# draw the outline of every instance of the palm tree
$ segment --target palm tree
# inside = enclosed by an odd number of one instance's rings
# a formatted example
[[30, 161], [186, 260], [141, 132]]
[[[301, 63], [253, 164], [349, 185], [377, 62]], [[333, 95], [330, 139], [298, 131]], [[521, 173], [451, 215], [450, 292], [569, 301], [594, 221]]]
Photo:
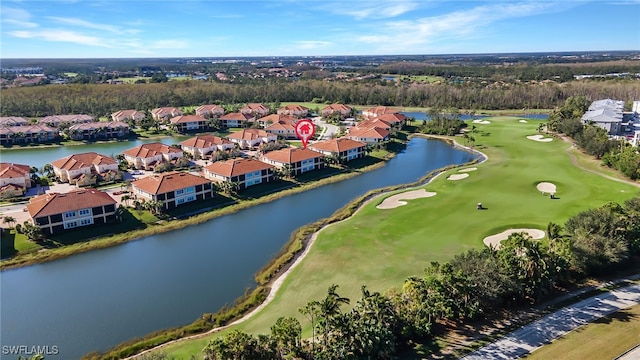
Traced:
[[9, 224], [10, 228], [13, 228], [13, 226], [16, 222], [16, 219], [13, 217], [9, 216], [5, 216], [3, 219], [3, 223], [5, 223]]
[[315, 354], [315, 345], [316, 341], [315, 336], [315, 328], [316, 324], [315, 322], [320, 314], [319, 315], [319, 310], [320, 304], [318, 301], [314, 300], [309, 302], [301, 308], [298, 309], [300, 313], [304, 315], [309, 319], [311, 323], [312, 335], [311, 344], [312, 342], [312, 350], [311, 355], [314, 356]]
[[164, 206], [163, 202], [156, 200], [146, 200], [144, 204], [145, 208], [150, 211], [154, 214], [160, 214], [164, 208]]
[[54, 172], [53, 166], [50, 164], [46, 164], [42, 167], [41, 172], [41, 173], [45, 175], [47, 178], [51, 176]]
[[124, 205], [128, 206], [129, 202], [132, 198], [129, 194], [125, 194], [123, 196], [122, 194], [121, 200], [126, 204]]
[[323, 342], [325, 347], [327, 346], [328, 334], [329, 327], [331, 322], [334, 317], [341, 313], [340, 306], [344, 304], [349, 304], [350, 298], [340, 297], [336, 291], [339, 285], [333, 284], [328, 288], [327, 295], [324, 299], [319, 302], [319, 313], [321, 316], [323, 331]]

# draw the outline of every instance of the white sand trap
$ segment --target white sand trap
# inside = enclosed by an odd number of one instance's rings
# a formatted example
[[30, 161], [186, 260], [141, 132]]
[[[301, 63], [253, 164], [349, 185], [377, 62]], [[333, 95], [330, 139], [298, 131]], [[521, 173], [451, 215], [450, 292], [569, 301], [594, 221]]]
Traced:
[[410, 200], [419, 198], [423, 198], [435, 196], [438, 193], [432, 192], [428, 192], [424, 189], [420, 189], [418, 190], [410, 191], [394, 195], [387, 198], [383, 200], [381, 204], [377, 205], [376, 208], [381, 209], [390, 209], [405, 205], [407, 205], [407, 202], [401, 200]]
[[539, 191], [543, 193], [556, 193], [557, 189], [555, 184], [548, 182], [542, 182], [536, 185], [538, 191]]
[[529, 121], [522, 119], [518, 121], [521, 123], [526, 123]]
[[504, 240], [508, 239], [509, 235], [515, 233], [519, 233], [523, 232], [530, 236], [532, 239], [537, 240], [544, 238], [545, 232], [541, 230], [535, 229], [510, 229], [494, 235], [488, 236], [483, 239], [483, 243], [487, 246], [492, 247], [498, 249], [500, 248], [500, 242]]
[[531, 136], [527, 136], [527, 139], [540, 142], [550, 142], [554, 139], [550, 138], [545, 138], [544, 135], [533, 135]]
[[469, 168], [461, 169], [457, 172], [463, 173], [467, 172], [476, 171], [477, 169], [476, 167], [473, 167]]
[[471, 122], [478, 124], [490, 124], [491, 122], [487, 120], [477, 119], [475, 120], [474, 120]]
[[467, 173], [463, 173], [459, 174], [453, 174], [448, 177], [447, 180], [451, 180], [455, 181], [456, 180], [460, 180], [465, 178], [469, 176], [469, 174]]

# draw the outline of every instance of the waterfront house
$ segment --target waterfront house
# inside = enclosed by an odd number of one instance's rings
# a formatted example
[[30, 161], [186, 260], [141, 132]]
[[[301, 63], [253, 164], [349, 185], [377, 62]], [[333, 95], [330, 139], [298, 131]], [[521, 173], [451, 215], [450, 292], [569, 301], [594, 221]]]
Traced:
[[31, 187], [32, 181], [30, 175], [30, 165], [7, 163], [2, 162], [0, 165], [0, 198], [7, 198], [17, 196], [21, 196], [26, 193], [27, 189]]
[[269, 133], [263, 130], [259, 129], [243, 129], [230, 134], [227, 137], [229, 140], [237, 144], [239, 148], [244, 149], [250, 149], [263, 143], [274, 142], [277, 140], [277, 135]]
[[355, 159], [364, 157], [365, 153], [366, 143], [342, 137], [344, 138], [331, 139], [317, 142], [308, 145], [309, 149], [319, 152], [326, 156], [332, 156], [336, 157], [342, 161], [349, 161]]
[[26, 207], [33, 223], [41, 228], [44, 235], [49, 235], [58, 233], [68, 229], [92, 225], [100, 225], [115, 221], [116, 217], [116, 202], [108, 193], [94, 189], [88, 188], [84, 189], [74, 190], [67, 193], [50, 193], [36, 196], [30, 199]]
[[142, 112], [136, 110], [130, 109], [132, 110], [122, 110], [115, 112], [111, 114], [112, 121], [127, 122], [125, 121], [130, 120], [134, 122], [134, 123], [139, 121], [145, 118], [145, 114]]
[[218, 105], [201, 105], [195, 109], [195, 114], [206, 118], [217, 117], [219, 118], [220, 116], [224, 115], [225, 111], [223, 107]]
[[283, 149], [272, 151], [262, 155], [260, 160], [266, 163], [271, 164], [287, 172], [289, 176], [295, 176], [310, 171], [320, 169], [324, 167], [323, 154], [319, 152], [310, 149], [292, 148]]
[[226, 182], [236, 184], [238, 190], [242, 190], [250, 186], [274, 180], [274, 170], [275, 166], [255, 159], [245, 158], [239, 158], [223, 161], [217, 161], [205, 167], [203, 171], [205, 177], [219, 183]]
[[153, 170], [155, 166], [163, 162], [171, 162], [183, 157], [183, 151], [179, 148], [163, 144], [158, 142], [143, 144], [127, 150], [122, 153], [128, 164], [137, 169]]
[[174, 126], [176, 131], [181, 133], [190, 132], [206, 131], [208, 128], [208, 120], [203, 117], [199, 115], [180, 115], [170, 119], [170, 123]]
[[397, 113], [398, 111], [392, 108], [391, 108], [384, 106], [374, 106], [376, 107], [369, 108], [362, 111], [362, 116], [366, 118], [378, 117], [379, 116], [385, 114], [393, 113]]
[[309, 108], [299, 105], [287, 105], [277, 109], [277, 114], [287, 115], [292, 116], [297, 118], [301, 118], [307, 116], [309, 112]]
[[89, 115], [83, 114], [72, 114], [70, 115], [57, 115], [47, 116], [43, 118], [39, 121], [39, 124], [53, 127], [58, 128], [62, 124], [67, 124], [89, 123], [94, 121], [94, 117]]
[[0, 127], [1, 127], [24, 126], [29, 125], [30, 121], [29, 120], [22, 117], [0, 117]]
[[349, 116], [352, 112], [352, 108], [346, 105], [342, 104], [332, 104], [325, 107], [321, 110], [321, 116], [326, 118], [334, 116], [336, 114], [343, 119]]
[[25, 126], [20, 126], [0, 127], [0, 145], [24, 144], [29, 143], [49, 142], [55, 140], [59, 137], [58, 130], [46, 125], [27, 125]]
[[212, 135], [199, 135], [201, 136], [196, 136], [179, 143], [183, 151], [192, 155], [195, 159], [208, 157], [208, 156], [217, 151], [223, 151], [230, 150], [235, 148], [235, 144], [231, 141], [227, 139]]
[[379, 115], [376, 119], [380, 121], [383, 121], [389, 124], [394, 128], [398, 130], [400, 130], [402, 127], [406, 122], [406, 115], [396, 112], [394, 113], [386, 113]]
[[246, 114], [251, 114], [253, 115], [257, 118], [263, 117], [269, 114], [270, 112], [270, 108], [260, 103], [248, 103], [248, 104], [240, 109], [240, 112]]
[[357, 128], [351, 128], [347, 136], [346, 137], [353, 140], [358, 141], [364, 142], [368, 144], [376, 144], [388, 141], [390, 136], [390, 132], [386, 130], [375, 127], [367, 129]]
[[248, 127], [249, 123], [255, 121], [255, 115], [249, 113], [234, 112], [223, 115], [219, 118], [220, 124], [223, 127], [229, 128], [233, 128]]
[[260, 118], [256, 120], [263, 128], [265, 128], [272, 124], [278, 123], [279, 122], [290, 123], [294, 123], [298, 121], [298, 119], [290, 115], [282, 114], [271, 114]]
[[66, 182], [80, 186], [86, 186], [95, 184], [99, 180], [111, 181], [121, 179], [122, 175], [119, 170], [117, 161], [110, 157], [93, 152], [74, 154], [52, 162], [53, 172], [59, 178], [61, 182]]
[[170, 173], [155, 174], [141, 178], [131, 183], [132, 191], [135, 198], [139, 201], [161, 201], [164, 209], [172, 209], [180, 205], [190, 202], [199, 200], [210, 199], [214, 196], [213, 188], [211, 180], [185, 172], [168, 172]]
[[392, 125], [388, 122], [374, 118], [370, 119], [369, 119], [361, 121], [356, 124], [356, 128], [359, 129], [369, 129], [378, 128], [383, 129], [390, 132], [392, 128]]
[[69, 137], [74, 140], [98, 140], [103, 139], [103, 140], [128, 137], [130, 131], [130, 127], [126, 122], [118, 121], [112, 121], [110, 122], [100, 122], [82, 123], [71, 125], [68, 130]]
[[154, 120], [159, 121], [165, 121], [173, 117], [183, 115], [183, 113], [180, 109], [173, 107], [162, 107], [160, 108], [156, 108], [152, 110], [151, 111], [151, 115]]

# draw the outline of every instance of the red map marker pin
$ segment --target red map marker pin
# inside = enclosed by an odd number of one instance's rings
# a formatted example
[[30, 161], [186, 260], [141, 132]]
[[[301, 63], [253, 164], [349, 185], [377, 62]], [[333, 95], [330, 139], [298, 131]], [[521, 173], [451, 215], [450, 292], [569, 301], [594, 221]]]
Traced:
[[315, 125], [311, 120], [307, 119], [302, 119], [297, 122], [294, 127], [296, 135], [302, 142], [303, 146], [305, 150], [309, 139], [314, 135], [315, 131]]

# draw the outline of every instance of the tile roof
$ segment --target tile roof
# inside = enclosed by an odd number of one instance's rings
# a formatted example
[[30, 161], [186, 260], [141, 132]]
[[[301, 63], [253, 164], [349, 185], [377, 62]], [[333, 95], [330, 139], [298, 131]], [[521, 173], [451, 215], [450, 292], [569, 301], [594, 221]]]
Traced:
[[130, 149], [124, 151], [123, 154], [139, 158], [147, 158], [152, 157], [163, 154], [182, 152], [182, 150], [176, 147], [166, 145], [162, 143], [156, 142], [154, 143], [143, 144]]
[[130, 118], [142, 116], [144, 117], [145, 115], [144, 113], [133, 109], [129, 109], [131, 110], [122, 110], [115, 112], [110, 115], [113, 117], [121, 117]]
[[377, 119], [378, 118], [373, 118], [371, 119], [362, 121], [356, 124], [356, 128], [361, 129], [366, 129], [379, 128], [383, 129], [388, 130], [392, 127], [390, 123], [386, 121]]
[[268, 131], [282, 130], [291, 132], [295, 132], [295, 127], [293, 122], [275, 122], [265, 128], [265, 131], [270, 132]]
[[18, 126], [27, 125], [31, 122], [29, 120], [22, 117], [0, 117], [0, 126]]
[[337, 153], [346, 151], [357, 148], [364, 147], [367, 145], [366, 143], [343, 137], [342, 138], [332, 139], [321, 141], [308, 145], [311, 150], [328, 151]]
[[152, 114], [160, 114], [164, 115], [171, 114], [182, 114], [182, 112], [180, 109], [173, 107], [159, 107], [161, 108], [156, 108], [152, 110], [151, 111]]
[[234, 120], [247, 121], [254, 118], [254, 116], [250, 114], [238, 112], [233, 112], [221, 116], [219, 119], [222, 120]]
[[263, 155], [263, 159], [264, 158], [280, 163], [289, 164], [309, 159], [323, 157], [323, 154], [316, 151], [310, 149], [290, 148], [286, 148], [269, 152]]
[[8, 163], [2, 162], [0, 165], [0, 178], [16, 178], [20, 177], [24, 178], [25, 176], [30, 174], [30, 166], [28, 165]]
[[207, 112], [211, 113], [212, 112], [224, 112], [224, 108], [221, 106], [212, 104], [210, 105], [202, 105], [198, 107], [195, 109], [196, 113]]
[[255, 140], [260, 138], [273, 137], [274, 135], [260, 129], [244, 129], [231, 133], [226, 137], [230, 139], [245, 140]]
[[394, 113], [398, 112], [397, 110], [384, 106], [377, 106], [364, 110], [363, 113], [369, 113], [377, 115], [377, 116], [388, 113]]
[[129, 128], [129, 125], [127, 123], [120, 121], [112, 121], [108, 122], [102, 122], [80, 123], [69, 126], [69, 130], [90, 130], [102, 128], [114, 129], [115, 128]]
[[298, 119], [290, 115], [284, 114], [272, 114], [268, 115], [258, 119], [257, 121], [262, 123], [273, 122], [271, 123], [282, 122], [293, 122], [293, 123], [298, 121]]
[[185, 146], [197, 148], [208, 148], [213, 147], [219, 145], [232, 144], [234, 143], [227, 139], [212, 135], [202, 135], [200, 136], [196, 136], [181, 142], [180, 145]]
[[348, 135], [349, 137], [372, 138], [383, 139], [388, 137], [390, 133], [387, 130], [379, 128], [359, 129], [361, 128], [351, 128]]
[[323, 112], [327, 112], [329, 111], [333, 112], [337, 111], [344, 112], [349, 112], [351, 111], [351, 107], [348, 106], [343, 104], [331, 104], [322, 109]]
[[393, 113], [386, 113], [379, 115], [378, 115], [377, 119], [380, 120], [393, 123], [401, 122], [406, 120], [406, 115], [399, 113], [395, 112]]
[[51, 163], [52, 166], [60, 169], [69, 170], [74, 170], [82, 168], [91, 167], [94, 165], [110, 165], [117, 164], [116, 160], [110, 157], [93, 152], [83, 153], [70, 155], [61, 159], [56, 160]]
[[231, 159], [224, 161], [217, 161], [203, 168], [210, 172], [227, 177], [232, 177], [256, 171], [260, 171], [274, 168], [274, 166], [255, 159], [243, 158], [239, 158], [235, 159]]
[[184, 189], [189, 187], [211, 183], [211, 181], [202, 177], [185, 172], [174, 172], [155, 174], [148, 176], [132, 182], [132, 186], [133, 186], [146, 192], [157, 195], [181, 189]]
[[44, 133], [42, 132], [49, 133], [56, 133], [59, 131], [52, 127], [45, 125], [28, 125], [24, 126], [18, 126], [0, 127], [0, 134], [16, 134], [21, 133], [25, 134]]
[[261, 103], [249, 103], [244, 107], [241, 109], [248, 110], [265, 110], [269, 111], [269, 108], [264, 105]]
[[50, 123], [68, 122], [72, 123], [77, 122], [90, 122], [94, 120], [94, 117], [89, 115], [83, 114], [72, 114], [68, 115], [54, 115], [45, 117], [40, 120], [40, 123], [47, 123], [52, 122]]
[[179, 115], [181, 116], [177, 116], [170, 119], [170, 122], [174, 124], [184, 123], [199, 122], [208, 122], [206, 121], [208, 120], [201, 116], [197, 115]]
[[299, 105], [291, 104], [282, 107], [277, 110], [281, 110], [290, 111], [303, 112], [308, 111], [310, 110], [306, 107]]
[[33, 218], [63, 213], [69, 211], [108, 205], [115, 205], [116, 201], [107, 193], [96, 189], [89, 188], [85, 189], [76, 190], [65, 193], [50, 193], [36, 196], [30, 199], [26, 207], [31, 217]]

